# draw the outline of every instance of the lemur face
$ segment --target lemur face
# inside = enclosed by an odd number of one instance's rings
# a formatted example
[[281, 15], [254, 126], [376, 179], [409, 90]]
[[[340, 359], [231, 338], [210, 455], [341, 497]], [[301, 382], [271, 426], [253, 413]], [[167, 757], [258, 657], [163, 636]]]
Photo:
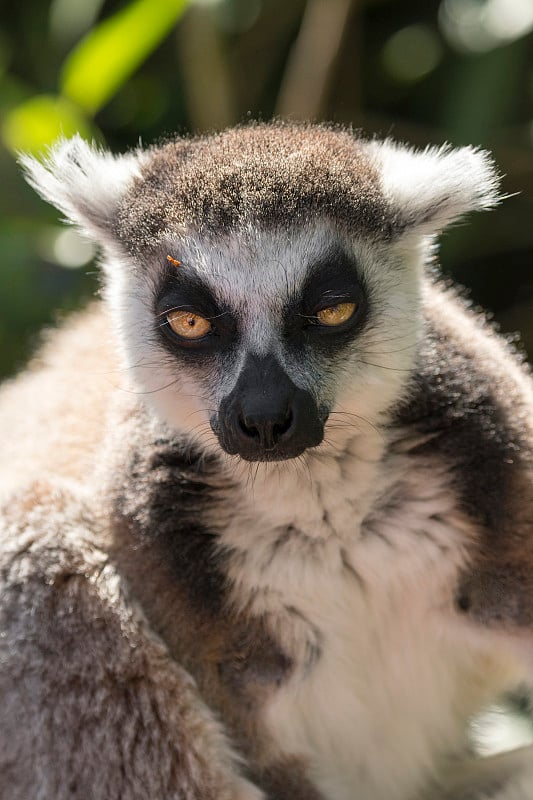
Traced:
[[128, 362], [134, 367], [138, 383], [157, 412], [178, 430], [186, 430], [228, 453], [249, 461], [279, 461], [294, 458], [322, 446], [343, 446], [342, 431], [367, 430], [400, 394], [412, 363], [419, 326], [419, 270], [423, 254], [418, 242], [396, 246], [352, 240], [327, 220], [281, 230], [237, 230], [214, 239], [193, 234], [170, 237], [154, 251], [146, 252], [126, 283], [113, 283], [112, 304], [124, 309], [122, 331]]
[[342, 449], [350, 436], [373, 427], [406, 389], [420, 332], [421, 269], [431, 254], [434, 235], [452, 220], [472, 209], [488, 207], [496, 202], [497, 179], [488, 156], [470, 148], [415, 151], [387, 142], [366, 141], [340, 129], [279, 123], [240, 128], [201, 138], [177, 141], [117, 158], [93, 149], [79, 139], [58, 143], [45, 163], [23, 159], [31, 184], [103, 247], [107, 291], [126, 362], [140, 394], [167, 423], [210, 447], [248, 461], [282, 461], [306, 454]]
[[205, 245], [201, 258], [191, 256], [191, 263], [167, 267], [156, 301], [162, 343], [182, 370], [190, 373], [191, 380], [202, 386], [210, 407], [209, 421], [222, 449], [250, 461], [282, 460], [294, 457], [321, 443], [330, 409], [329, 394], [323, 364], [329, 350], [331, 361], [336, 351], [352, 338], [365, 317], [365, 305], [361, 282], [349, 258], [341, 250], [312, 253], [300, 241], [295, 249], [291, 234], [255, 236], [230, 239], [215, 248]]

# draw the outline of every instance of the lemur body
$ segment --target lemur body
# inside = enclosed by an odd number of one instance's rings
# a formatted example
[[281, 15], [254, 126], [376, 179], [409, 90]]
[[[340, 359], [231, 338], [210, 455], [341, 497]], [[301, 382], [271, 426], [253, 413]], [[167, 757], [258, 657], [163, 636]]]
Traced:
[[[13, 797], [204, 798], [339, 800], [526, 800], [533, 795], [533, 752], [527, 749], [492, 759], [469, 757], [468, 727], [473, 716], [504, 693], [531, 681], [533, 601], [531, 380], [504, 342], [426, 271], [435, 233], [457, 215], [494, 203], [496, 180], [487, 157], [470, 150], [415, 153], [324, 128], [275, 125], [239, 129], [114, 160], [77, 142], [58, 147], [47, 165], [28, 164], [35, 186], [104, 247], [108, 313], [97, 307], [56, 337], [44, 365], [4, 390], [0, 413], [8, 426], [4, 513], [4, 647], [1, 678], [7, 708], [3, 770]], [[24, 444], [14, 421], [29, 396], [45, 397], [52, 386], [46, 417], [70, 422], [60, 440], [46, 430], [40, 442], [32, 426]], [[100, 351], [100, 340], [114, 324], [126, 371]]]

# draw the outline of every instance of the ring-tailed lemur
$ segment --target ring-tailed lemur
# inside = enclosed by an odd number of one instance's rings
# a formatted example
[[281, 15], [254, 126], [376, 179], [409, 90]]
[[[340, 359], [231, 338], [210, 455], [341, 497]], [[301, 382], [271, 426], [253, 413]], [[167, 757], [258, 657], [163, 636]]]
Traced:
[[499, 183], [490, 157], [472, 148], [412, 150], [389, 142], [368, 141], [338, 128], [280, 124], [248, 126], [114, 157], [75, 139], [57, 144], [45, 162], [23, 159], [30, 183], [102, 248], [106, 304], [94, 306], [53, 336], [31, 369], [5, 388], [0, 398], [3, 452], [0, 796], [4, 799], [138, 800], [532, 800], [533, 748], [485, 759], [473, 756], [468, 737], [470, 719], [501, 695], [533, 678], [532, 386], [511, 348], [434, 275], [435, 234], [464, 213], [496, 204]]

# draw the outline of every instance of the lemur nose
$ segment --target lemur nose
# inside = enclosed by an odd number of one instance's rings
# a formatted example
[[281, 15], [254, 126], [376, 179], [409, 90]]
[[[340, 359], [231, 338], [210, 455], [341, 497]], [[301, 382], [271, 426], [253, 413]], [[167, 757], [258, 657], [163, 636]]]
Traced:
[[266, 450], [273, 449], [290, 429], [292, 425], [294, 417], [291, 407], [287, 406], [285, 410], [279, 409], [272, 413], [247, 413], [241, 412], [238, 419], [239, 427], [243, 434], [253, 440]]
[[232, 391], [221, 401], [217, 415], [212, 418], [211, 425], [223, 449], [230, 455], [237, 454], [247, 461], [275, 461], [300, 456], [307, 448], [319, 446], [323, 438], [325, 415], [320, 413], [315, 401], [308, 391], [295, 385], [274, 355], [261, 356], [249, 355]]

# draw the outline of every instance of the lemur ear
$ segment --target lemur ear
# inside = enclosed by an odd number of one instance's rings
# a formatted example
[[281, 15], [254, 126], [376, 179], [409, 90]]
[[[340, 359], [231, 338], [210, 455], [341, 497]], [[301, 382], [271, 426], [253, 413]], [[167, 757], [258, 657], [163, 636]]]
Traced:
[[381, 188], [393, 211], [394, 219], [393, 227], [400, 233], [417, 227], [422, 234], [435, 234], [469, 211], [488, 209], [496, 205], [502, 198], [499, 192], [500, 177], [489, 153], [472, 147], [453, 148], [447, 145], [440, 147], [431, 147], [418, 151], [387, 140], [383, 142], [370, 142], [368, 147], [373, 162], [381, 176]]
[[44, 198], [65, 214], [66, 218], [77, 225], [87, 234], [101, 243], [105, 243], [107, 234], [111, 234], [115, 214], [120, 200], [130, 183], [139, 172], [143, 157], [140, 152], [117, 156], [89, 144], [78, 135], [70, 139], [60, 139], [51, 147], [43, 161], [24, 154], [20, 159], [28, 183]]

